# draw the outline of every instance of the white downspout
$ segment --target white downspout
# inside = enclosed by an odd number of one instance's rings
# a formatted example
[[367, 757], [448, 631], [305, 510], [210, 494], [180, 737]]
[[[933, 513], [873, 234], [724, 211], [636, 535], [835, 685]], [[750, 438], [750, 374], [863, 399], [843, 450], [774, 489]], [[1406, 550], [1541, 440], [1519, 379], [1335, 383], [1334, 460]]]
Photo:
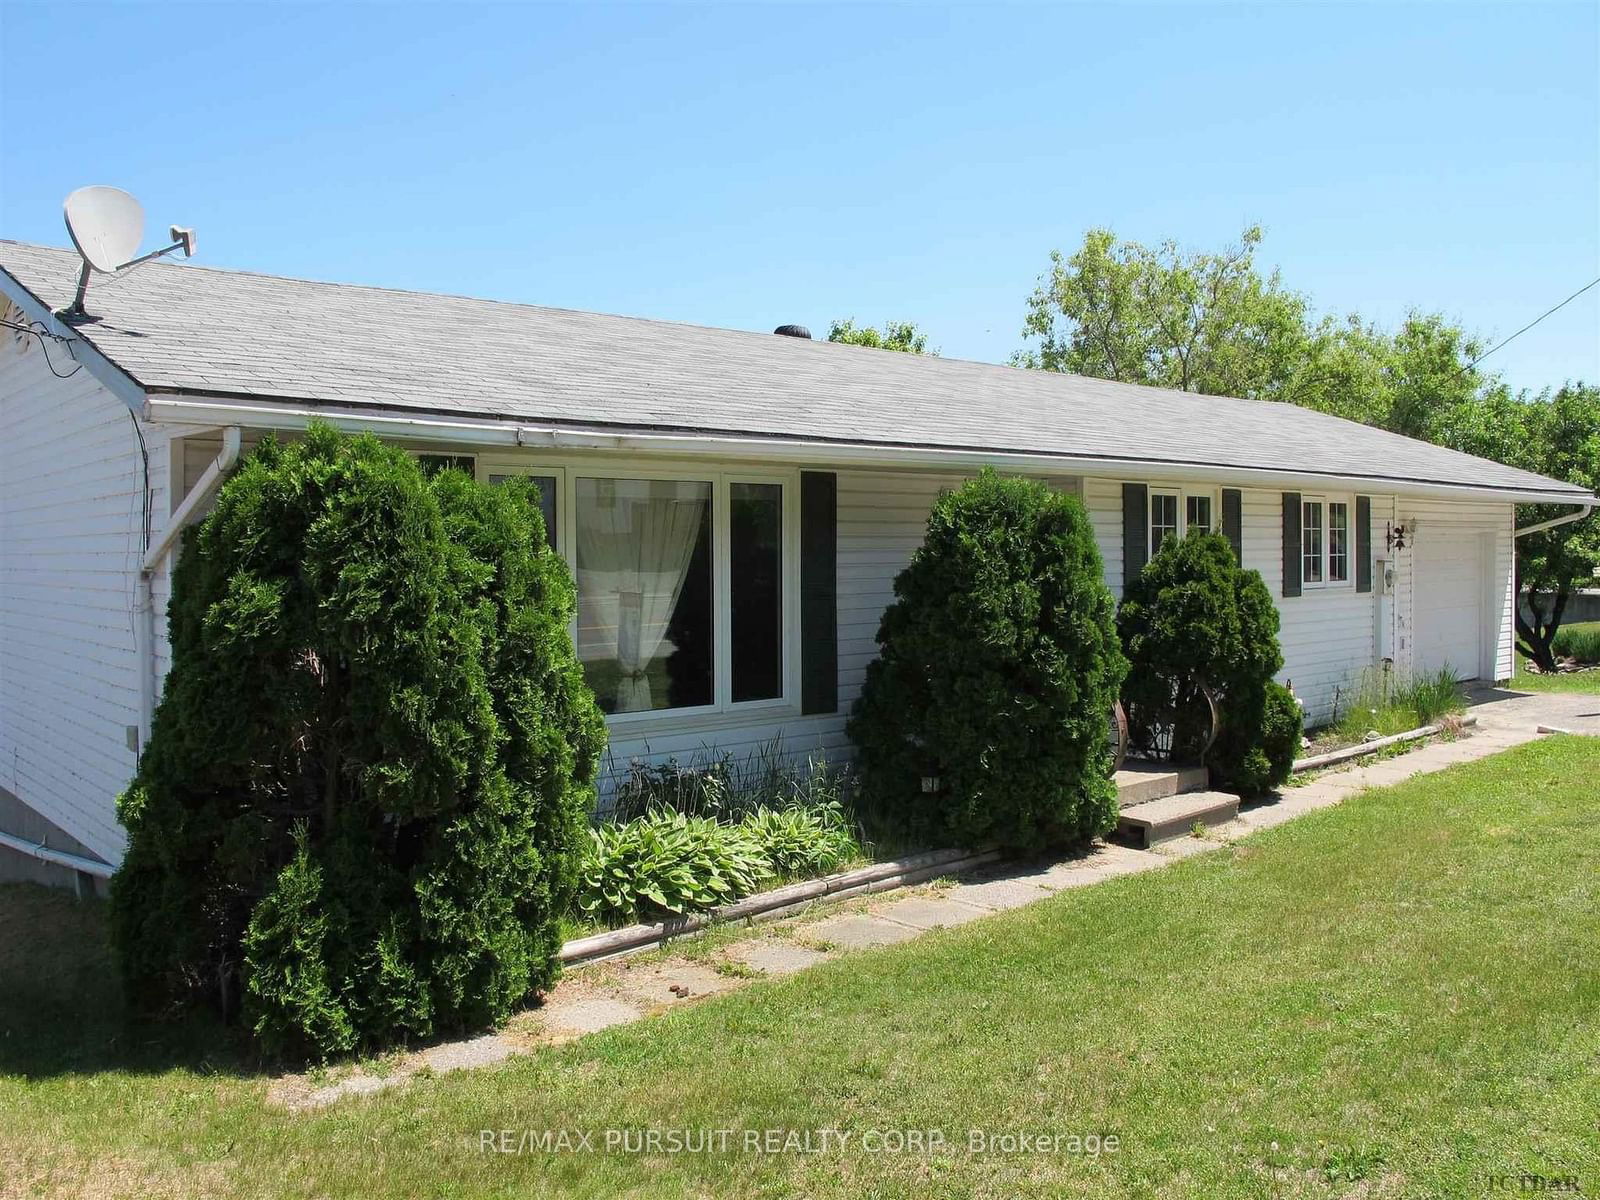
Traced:
[[149, 742], [154, 709], [156, 688], [154, 576], [183, 531], [211, 500], [226, 474], [237, 463], [243, 438], [239, 426], [224, 428], [222, 449], [172, 514], [161, 536], [145, 554], [138, 577], [137, 606], [140, 617], [139, 691], [140, 703], [139, 741], [138, 751], [141, 756]]
[[1595, 507], [1595, 502], [1581, 504], [1577, 511], [1553, 519], [1515, 530], [1513, 538], [1519, 538], [1525, 535], [1545, 530], [1581, 520], [1588, 516]]

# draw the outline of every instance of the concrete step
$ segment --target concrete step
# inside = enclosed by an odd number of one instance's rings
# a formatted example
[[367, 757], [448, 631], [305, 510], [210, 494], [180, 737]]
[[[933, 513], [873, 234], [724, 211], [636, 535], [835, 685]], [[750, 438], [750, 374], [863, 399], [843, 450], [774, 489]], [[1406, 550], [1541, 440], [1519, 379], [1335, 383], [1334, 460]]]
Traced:
[[1224, 824], [1238, 816], [1240, 802], [1238, 796], [1216, 791], [1196, 791], [1152, 800], [1120, 813], [1117, 833], [1137, 847], [1147, 849], [1159, 842], [1189, 835], [1197, 821], [1209, 828]]
[[1209, 785], [1209, 773], [1205, 767], [1172, 767], [1167, 764], [1130, 760], [1116, 774], [1120, 808], [1125, 809], [1182, 793], [1206, 789]]

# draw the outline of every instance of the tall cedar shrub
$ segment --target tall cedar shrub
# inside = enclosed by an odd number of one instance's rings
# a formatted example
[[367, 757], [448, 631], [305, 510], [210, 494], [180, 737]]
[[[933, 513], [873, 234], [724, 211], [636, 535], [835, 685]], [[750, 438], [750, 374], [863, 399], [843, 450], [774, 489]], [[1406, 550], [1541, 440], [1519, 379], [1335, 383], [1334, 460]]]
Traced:
[[1087, 515], [1079, 501], [1031, 480], [1006, 478], [989, 471], [938, 499], [923, 543], [894, 585], [896, 599], [884, 614], [877, 637], [880, 648], [848, 726], [859, 757], [861, 814], [881, 832], [924, 843], [1034, 847], [1080, 839], [1108, 830], [1116, 818], [1116, 789], [1107, 778], [1108, 716], [1127, 668], [1114, 629], [1113, 606]]
[[[1283, 662], [1279, 639], [1280, 616], [1258, 571], [1242, 569], [1227, 539], [1215, 533], [1195, 532], [1182, 539], [1169, 538], [1126, 589], [1116, 621], [1130, 668], [1123, 695], [1134, 737], [1149, 713], [1160, 709], [1173, 688], [1193, 679], [1205, 680], [1220, 694], [1221, 730], [1206, 759], [1216, 782], [1248, 795], [1264, 792], [1286, 780], [1301, 736], [1300, 710], [1286, 689], [1272, 681]], [[1187, 731], [1179, 729], [1180, 752]]]
[[112, 886], [113, 935], [131, 1000], [145, 1008], [169, 1008], [208, 999], [243, 1018], [269, 1053], [318, 1057], [493, 1023], [555, 976], [559, 918], [571, 900], [605, 729], [569, 641], [575, 593], [567, 570], [545, 541], [536, 493], [518, 483], [490, 489], [453, 470], [427, 479], [409, 454], [316, 425], [295, 445], [266, 440], [222, 487], [214, 512], [186, 535], [168, 612], [173, 664], [137, 776], [118, 804], [130, 845]]

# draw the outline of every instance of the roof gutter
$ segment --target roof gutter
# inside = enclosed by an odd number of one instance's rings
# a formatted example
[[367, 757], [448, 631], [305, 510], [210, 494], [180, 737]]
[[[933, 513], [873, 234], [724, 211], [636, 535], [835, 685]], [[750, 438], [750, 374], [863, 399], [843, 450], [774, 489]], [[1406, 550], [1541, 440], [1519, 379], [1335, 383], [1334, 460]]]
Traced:
[[1600, 501], [1580, 502], [1577, 511], [1515, 530], [1514, 537], [1519, 538], [1529, 534], [1540, 532], [1584, 519], [1589, 515]]
[[144, 405], [147, 420], [193, 425], [243, 424], [271, 430], [296, 430], [317, 419], [341, 429], [446, 444], [580, 450], [645, 451], [689, 457], [754, 457], [811, 463], [835, 463], [888, 468], [917, 466], [975, 470], [988, 464], [1037, 473], [1069, 473], [1116, 479], [1147, 476], [1176, 479], [1202, 478], [1236, 486], [1278, 488], [1370, 485], [1386, 494], [1464, 497], [1512, 503], [1583, 503], [1576, 496], [1500, 488], [1381, 478], [1358, 474], [1320, 474], [1164, 460], [1042, 454], [1024, 452], [707, 433], [669, 433], [525, 424], [508, 420], [459, 418], [268, 403], [217, 403], [152, 392]]
[[0, 831], [0, 845], [31, 856], [40, 861], [82, 872], [96, 878], [111, 879], [115, 869], [110, 863], [54, 849], [33, 841]]

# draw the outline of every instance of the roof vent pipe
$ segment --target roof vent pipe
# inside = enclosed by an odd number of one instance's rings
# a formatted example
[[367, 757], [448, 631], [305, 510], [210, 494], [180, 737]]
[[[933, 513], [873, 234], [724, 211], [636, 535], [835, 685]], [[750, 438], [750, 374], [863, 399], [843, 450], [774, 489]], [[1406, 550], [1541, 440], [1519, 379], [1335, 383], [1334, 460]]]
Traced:
[[779, 326], [773, 331], [775, 335], [811, 340], [811, 334], [807, 327], [795, 324], [786, 324]]

